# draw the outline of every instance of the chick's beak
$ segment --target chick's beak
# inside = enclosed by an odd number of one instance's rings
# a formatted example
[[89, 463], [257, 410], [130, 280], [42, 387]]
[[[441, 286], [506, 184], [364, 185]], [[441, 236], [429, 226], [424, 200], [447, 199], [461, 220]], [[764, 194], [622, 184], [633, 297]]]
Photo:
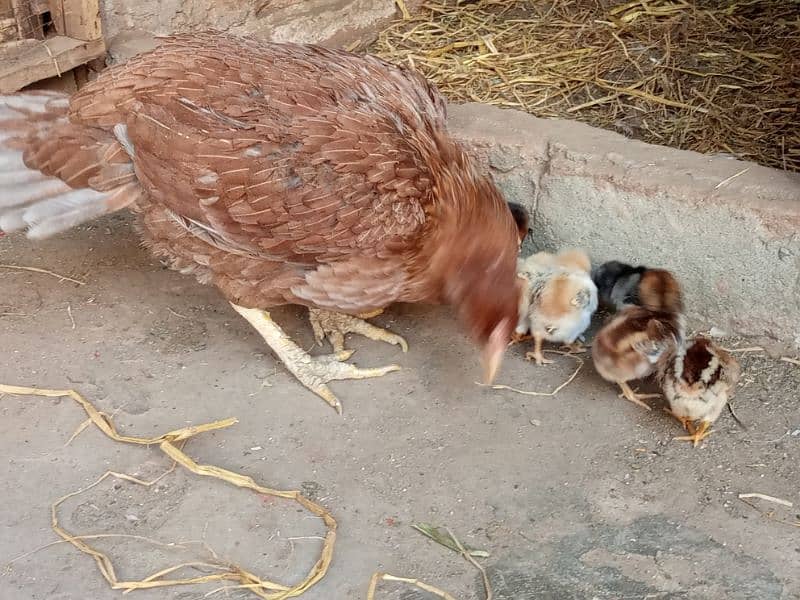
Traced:
[[482, 360], [484, 368], [484, 383], [489, 384], [493, 382], [501, 364], [506, 349], [509, 341], [506, 327], [502, 324], [494, 329], [484, 348], [483, 353]]

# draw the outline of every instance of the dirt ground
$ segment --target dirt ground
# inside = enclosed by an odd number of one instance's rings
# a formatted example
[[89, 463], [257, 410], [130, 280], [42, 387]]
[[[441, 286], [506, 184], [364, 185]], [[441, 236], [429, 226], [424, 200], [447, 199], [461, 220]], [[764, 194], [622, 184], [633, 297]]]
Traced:
[[[485, 550], [495, 599], [743, 599], [774, 600], [800, 597], [800, 479], [800, 368], [760, 353], [742, 354], [744, 381], [733, 406], [746, 431], [725, 412], [709, 441], [698, 449], [672, 439], [679, 427], [658, 410], [647, 412], [623, 400], [586, 365], [571, 384], [554, 397], [534, 397], [477, 387], [477, 356], [447, 309], [400, 305], [376, 320], [408, 338], [411, 352], [357, 338], [349, 340], [357, 365], [401, 364], [405, 370], [375, 381], [334, 383], [346, 410], [341, 417], [302, 387], [275, 360], [254, 331], [212, 289], [162, 267], [139, 247], [127, 218], [117, 217], [37, 245], [18, 237], [0, 239], [0, 263], [41, 267], [87, 281], [84, 287], [36, 273], [0, 268], [0, 383], [78, 390], [132, 435], [146, 436], [232, 416], [240, 420], [233, 428], [195, 437], [185, 450], [198, 460], [243, 472], [266, 486], [301, 490], [328, 507], [340, 524], [333, 562], [327, 577], [303, 597], [309, 600], [361, 600], [374, 570], [423, 579], [463, 599], [484, 597], [478, 572], [454, 553], [427, 540], [409, 527], [418, 521], [447, 526], [467, 544]], [[102, 600], [122, 597], [105, 583], [92, 560], [64, 543], [33, 551], [57, 539], [50, 527], [49, 503], [112, 470], [151, 477], [169, 466], [157, 449], [116, 444], [92, 427], [64, 446], [85, 416], [71, 401], [6, 395], [0, 398], [0, 450], [2, 457], [0, 532], [0, 599]], [[77, 534], [123, 533], [169, 542], [205, 540], [220, 556], [272, 580], [298, 582], [318, 557], [324, 526], [293, 503], [263, 498], [179, 470], [149, 489], [111, 480], [64, 503], [60, 514], [65, 528]], [[120, 579], [139, 579], [170, 564], [206, 558], [197, 543], [180, 549], [129, 538], [92, 540], [113, 557]], [[564, 356], [554, 366], [540, 369], [523, 360], [524, 348], [514, 347], [505, 362], [498, 382], [526, 389], [551, 390], [567, 377], [576, 364]], [[241, 590], [217, 590], [218, 584], [134, 592], [138, 600], [249, 597]], [[276, 319], [308, 347], [312, 334], [302, 310], [275, 310]], [[421, 600], [434, 597], [387, 583], [378, 599]], [[737, 498], [748, 491], [793, 501], [794, 509], [755, 499], [757, 510]]]

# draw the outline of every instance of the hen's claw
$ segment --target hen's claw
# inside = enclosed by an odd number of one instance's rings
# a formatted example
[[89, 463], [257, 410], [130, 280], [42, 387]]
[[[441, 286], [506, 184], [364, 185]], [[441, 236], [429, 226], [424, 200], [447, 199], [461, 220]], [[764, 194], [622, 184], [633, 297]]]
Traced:
[[293, 364], [283, 360], [287, 367], [302, 384], [322, 398], [335, 409], [337, 413], [342, 414], [342, 407], [339, 400], [326, 384], [332, 381], [351, 379], [365, 379], [383, 376], [388, 373], [400, 370], [400, 366], [396, 365], [374, 368], [359, 368], [349, 363], [343, 362], [351, 356], [354, 351], [338, 351], [334, 354], [317, 357], [308, 356], [304, 359]]
[[644, 399], [660, 397], [660, 394], [640, 394], [633, 391], [627, 383], [628, 382], [617, 382], [622, 391], [619, 397], [623, 397], [632, 402], [648, 410], [652, 410], [650, 406], [643, 402]]
[[233, 308], [256, 329], [293, 375], [306, 387], [321, 397], [341, 415], [342, 410], [341, 403], [326, 384], [332, 381], [348, 379], [363, 379], [379, 377], [402, 368], [397, 365], [375, 368], [360, 368], [345, 362], [354, 352], [337, 347], [332, 355], [312, 357], [289, 338], [271, 318], [268, 312], [262, 310], [245, 308], [232, 303]]
[[358, 317], [319, 309], [309, 309], [309, 319], [311, 323], [316, 341], [321, 344], [325, 338], [329, 340], [335, 352], [344, 351], [344, 338], [347, 333], [356, 333], [376, 341], [381, 341], [400, 346], [404, 353], [408, 351], [408, 345], [403, 337], [373, 325]]

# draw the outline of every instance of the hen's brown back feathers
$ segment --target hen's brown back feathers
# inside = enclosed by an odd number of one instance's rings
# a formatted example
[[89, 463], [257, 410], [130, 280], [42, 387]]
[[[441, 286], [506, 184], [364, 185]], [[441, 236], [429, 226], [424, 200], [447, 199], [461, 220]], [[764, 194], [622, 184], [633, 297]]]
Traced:
[[[451, 301], [461, 304], [469, 314], [515, 314], [514, 281], [518, 235], [511, 213], [494, 185], [445, 131], [445, 100], [420, 75], [373, 58], [315, 46], [265, 43], [211, 32], [167, 37], [157, 49], [107, 71], [71, 98], [67, 114], [62, 96], [57, 109], [46, 108], [36, 119], [27, 115], [15, 141], [25, 149], [25, 167], [68, 180], [68, 186], [88, 186], [80, 201], [90, 203], [89, 217], [121, 207], [98, 204], [120, 194], [140, 211], [145, 243], [174, 267], [218, 286], [229, 300], [244, 306], [264, 308], [278, 304], [297, 303], [349, 312], [368, 311], [396, 301]], [[29, 196], [13, 209], [36, 207], [40, 198]], [[494, 316], [478, 329], [493, 329]], [[87, 218], [80, 210], [70, 224]], [[50, 202], [48, 210], [65, 209]], [[7, 127], [0, 113], [0, 132]]]

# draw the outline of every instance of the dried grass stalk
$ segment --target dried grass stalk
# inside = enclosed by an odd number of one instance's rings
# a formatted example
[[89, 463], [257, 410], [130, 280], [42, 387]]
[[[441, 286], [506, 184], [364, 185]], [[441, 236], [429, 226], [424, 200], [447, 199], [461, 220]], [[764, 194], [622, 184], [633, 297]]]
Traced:
[[374, 600], [379, 581], [384, 581], [405, 583], [411, 585], [436, 596], [444, 600], [456, 600], [453, 596], [446, 592], [429, 584], [416, 579], [399, 577], [384, 573], [376, 572], [371, 579], [367, 594], [367, 600]]
[[615, 5], [597, 0], [558, 0], [536, 2], [528, 0], [430, 0], [415, 14], [391, 24], [367, 50], [395, 63], [408, 65], [436, 83], [445, 95], [456, 102], [479, 102], [522, 109], [540, 117], [572, 118], [645, 141], [707, 153], [723, 153], [785, 170], [800, 171], [800, 26], [800, 3], [766, 0], [692, 2], [685, 0], [636, 0]]
[[[325, 508], [303, 496], [299, 491], [281, 491], [261, 486], [250, 477], [211, 465], [200, 465], [185, 454], [180, 446], [196, 434], [227, 427], [237, 423], [236, 419], [231, 418], [207, 424], [178, 429], [154, 438], [141, 438], [119, 434], [110, 416], [101, 412], [74, 390], [56, 390], [4, 385], [0, 383], [0, 394], [41, 396], [46, 397], [70, 397], [83, 407], [89, 418], [102, 432], [115, 441], [141, 445], [157, 445], [174, 463], [170, 469], [154, 481], [146, 482], [126, 474], [109, 471], [89, 486], [66, 495], [55, 501], [51, 508], [51, 527], [60, 537], [94, 559], [101, 573], [112, 588], [128, 591], [160, 587], [205, 583], [217, 581], [233, 581], [239, 584], [233, 587], [246, 589], [264, 600], [280, 600], [300, 596], [325, 576], [332, 560], [337, 525], [335, 520]], [[150, 486], [174, 469], [176, 464], [196, 474], [220, 479], [232, 485], [266, 495], [293, 500], [323, 520], [327, 529], [320, 557], [302, 582], [289, 586], [262, 579], [236, 565], [209, 563], [202, 564], [216, 568], [220, 572], [189, 578], [166, 578], [179, 570], [198, 563], [185, 563], [169, 567], [138, 581], [119, 581], [110, 558], [84, 541], [88, 537], [76, 536], [61, 527], [58, 518], [58, 507], [65, 501], [94, 487], [111, 476], [139, 485]]]

